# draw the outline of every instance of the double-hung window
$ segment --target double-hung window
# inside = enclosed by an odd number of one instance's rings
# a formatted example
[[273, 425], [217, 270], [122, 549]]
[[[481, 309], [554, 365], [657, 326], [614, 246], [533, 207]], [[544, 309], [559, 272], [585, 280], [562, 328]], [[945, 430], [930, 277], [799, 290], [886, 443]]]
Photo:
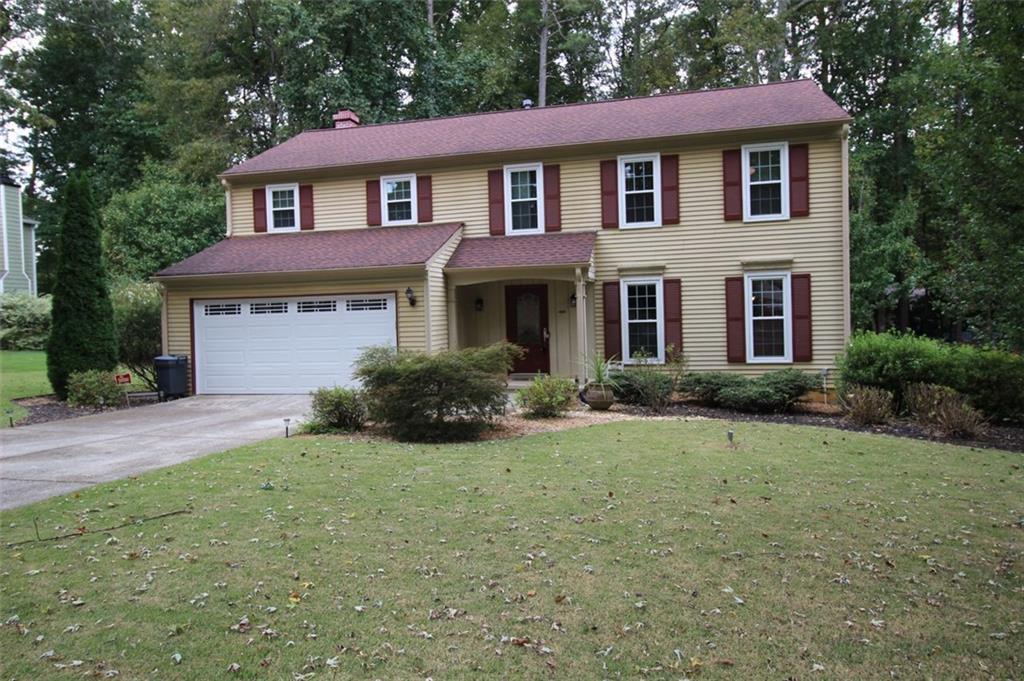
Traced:
[[661, 277], [633, 278], [620, 280], [620, 290], [623, 358], [624, 363], [664, 362], [664, 326], [663, 283]]
[[623, 228], [661, 227], [661, 185], [660, 154], [619, 156], [618, 161], [619, 195], [619, 225]]
[[266, 201], [269, 213], [268, 226], [268, 232], [287, 232], [300, 230], [298, 187], [296, 183], [286, 185], [271, 185], [266, 187]]
[[782, 143], [747, 145], [742, 148], [742, 162], [744, 201], [744, 221], [784, 220], [789, 218], [788, 143]]
[[751, 363], [792, 363], [792, 326], [790, 273], [786, 272], [780, 273], [748, 273], [745, 277], [747, 361]]
[[543, 166], [539, 163], [504, 166], [505, 217], [506, 235], [542, 233], [544, 228], [543, 183]]
[[414, 174], [381, 177], [380, 184], [381, 190], [382, 218], [382, 225], [416, 224], [418, 220], [416, 196], [417, 192], [416, 178]]

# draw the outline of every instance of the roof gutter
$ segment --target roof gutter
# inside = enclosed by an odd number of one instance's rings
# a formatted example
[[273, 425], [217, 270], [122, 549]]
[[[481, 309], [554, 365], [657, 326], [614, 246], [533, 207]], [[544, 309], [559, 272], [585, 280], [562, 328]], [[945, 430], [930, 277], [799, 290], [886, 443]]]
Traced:
[[246, 278], [266, 276], [272, 277], [283, 275], [304, 275], [311, 276], [322, 275], [326, 276], [350, 273], [360, 275], [370, 274], [377, 272], [385, 275], [414, 273], [426, 271], [427, 262], [389, 266], [380, 266], [322, 269], [261, 271], [251, 272], [222, 272], [214, 273], [155, 275], [151, 276], [150, 280], [159, 282], [200, 281], [208, 279], [218, 280], [232, 278]]

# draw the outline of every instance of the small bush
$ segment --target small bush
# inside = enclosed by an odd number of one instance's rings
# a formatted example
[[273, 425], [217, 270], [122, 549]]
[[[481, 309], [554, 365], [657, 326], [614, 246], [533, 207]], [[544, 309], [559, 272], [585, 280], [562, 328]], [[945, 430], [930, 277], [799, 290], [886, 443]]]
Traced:
[[701, 372], [685, 374], [680, 381], [679, 391], [701, 402], [713, 405], [719, 404], [719, 397], [722, 390], [745, 385], [748, 379], [740, 374], [724, 372]]
[[771, 413], [782, 412], [788, 409], [793, 400], [783, 391], [756, 379], [748, 380], [745, 384], [726, 388], [719, 393], [719, 402], [721, 406], [739, 411], [758, 413]]
[[847, 393], [840, 396], [840, 403], [848, 420], [859, 425], [870, 425], [887, 423], [894, 415], [893, 396], [888, 390], [867, 386], [851, 386]]
[[621, 403], [650, 408], [659, 411], [664, 410], [671, 402], [674, 388], [672, 376], [653, 367], [642, 364], [615, 375], [615, 381], [613, 387], [615, 398]]
[[907, 408], [915, 421], [946, 437], [976, 437], [982, 434], [987, 426], [982, 412], [968, 404], [967, 398], [946, 386], [930, 384], [913, 384], [906, 389]]
[[523, 351], [517, 346], [504, 342], [485, 347], [446, 351], [434, 354], [400, 351], [390, 347], [369, 348], [356, 362], [356, 375], [362, 382], [369, 417], [396, 439], [410, 441], [450, 441], [474, 438], [491, 425], [496, 417], [503, 414], [507, 403], [506, 378], [514, 360]]
[[342, 387], [323, 387], [312, 392], [311, 413], [310, 421], [305, 425], [305, 430], [311, 433], [354, 432], [362, 429], [366, 419], [366, 408], [358, 391]]
[[538, 376], [525, 388], [516, 393], [516, 401], [518, 405], [527, 415], [535, 417], [559, 417], [569, 410], [576, 400], [576, 386], [574, 381], [566, 378], [550, 376]]
[[38, 297], [25, 293], [8, 293], [0, 295], [0, 349], [9, 350], [44, 350], [50, 330], [51, 308], [51, 300], [49, 296]]
[[956, 346], [951, 354], [952, 360], [958, 367], [955, 373], [962, 382], [954, 388], [968, 397], [972, 405], [993, 418], [1010, 420], [1024, 423], [1024, 357], [1003, 351], [990, 349], [981, 349], [970, 346]]
[[68, 403], [73, 406], [100, 407], [107, 407], [114, 406], [124, 399], [122, 387], [115, 383], [114, 373], [100, 370], [88, 370], [72, 373], [68, 379]]
[[821, 388], [821, 382], [819, 377], [791, 368], [762, 374], [756, 381], [773, 389], [785, 395], [791, 404], [810, 391]]
[[768, 373], [752, 379], [737, 373], [718, 372], [688, 373], [680, 381], [680, 391], [706, 404], [744, 411], [764, 413], [787, 411], [805, 392], [818, 387], [817, 378], [792, 368]]

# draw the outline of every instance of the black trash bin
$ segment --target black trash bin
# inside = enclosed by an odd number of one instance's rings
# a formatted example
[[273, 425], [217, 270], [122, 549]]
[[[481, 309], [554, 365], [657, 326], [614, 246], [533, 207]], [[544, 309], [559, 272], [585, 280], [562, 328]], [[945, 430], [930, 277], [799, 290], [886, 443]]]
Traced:
[[154, 358], [154, 362], [157, 378], [157, 387], [163, 397], [182, 397], [188, 394], [188, 360], [187, 356], [162, 355]]

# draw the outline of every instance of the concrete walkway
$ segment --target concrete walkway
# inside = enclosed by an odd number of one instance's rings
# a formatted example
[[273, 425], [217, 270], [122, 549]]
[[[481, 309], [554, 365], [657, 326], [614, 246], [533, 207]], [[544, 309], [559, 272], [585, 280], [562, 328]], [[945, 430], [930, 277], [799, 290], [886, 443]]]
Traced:
[[100, 483], [114, 480], [284, 434], [283, 418], [291, 418], [292, 428], [308, 411], [310, 397], [298, 395], [263, 396], [202, 396], [78, 418], [0, 430], [0, 508], [12, 508]]

